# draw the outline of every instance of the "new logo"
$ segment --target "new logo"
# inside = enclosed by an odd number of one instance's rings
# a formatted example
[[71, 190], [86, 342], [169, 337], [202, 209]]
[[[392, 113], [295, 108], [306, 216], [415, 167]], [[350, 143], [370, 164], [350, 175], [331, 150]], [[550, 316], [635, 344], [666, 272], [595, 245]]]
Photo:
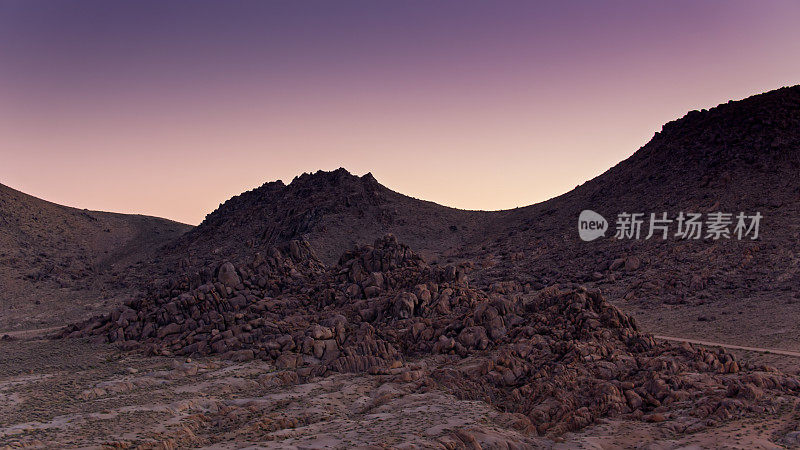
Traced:
[[608, 228], [608, 223], [603, 216], [591, 210], [584, 210], [579, 214], [578, 229], [580, 238], [584, 241], [592, 241], [602, 236], [603, 238]]

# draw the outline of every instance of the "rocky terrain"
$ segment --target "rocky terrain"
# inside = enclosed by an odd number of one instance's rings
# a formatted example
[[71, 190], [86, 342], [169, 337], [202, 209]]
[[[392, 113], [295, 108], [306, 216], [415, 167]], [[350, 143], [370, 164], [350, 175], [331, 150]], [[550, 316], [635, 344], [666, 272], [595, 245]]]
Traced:
[[739, 415], [775, 411], [782, 406], [793, 406], [800, 391], [800, 380], [763, 367], [741, 366], [730, 354], [658, 342], [638, 330], [634, 321], [605, 300], [599, 291], [552, 286], [538, 291], [514, 282], [497, 283], [486, 291], [469, 287], [466, 267], [432, 267], [389, 234], [371, 246], [363, 246], [342, 255], [337, 265], [325, 271], [304, 242], [291, 241], [284, 251], [273, 247], [267, 258], [259, 254], [241, 271], [227, 261], [208, 279], [167, 287], [160, 293], [133, 301], [110, 314], [64, 332], [70, 337], [96, 336], [127, 349], [143, 347], [150, 354], [195, 356], [216, 353], [234, 361], [265, 360], [303, 380], [336, 372], [351, 372], [390, 376], [405, 381], [417, 380], [472, 400], [484, 400], [501, 411], [518, 414], [518, 427], [536, 435], [558, 435], [584, 427], [605, 416], [620, 416], [659, 422], [674, 418], [676, 429], [695, 431]]
[[[70, 348], [78, 354], [101, 348], [106, 357], [69, 375], [71, 385], [58, 388], [55, 399], [42, 398], [32, 386], [49, 386], [49, 379], [27, 378], [13, 360], [0, 383], [0, 394], [13, 405], [0, 425], [0, 444], [142, 447], [265, 446], [304, 448], [380, 444], [390, 447], [488, 448], [681, 447], [775, 448], [800, 446], [797, 312], [800, 295], [800, 182], [800, 85], [691, 113], [667, 125], [630, 158], [565, 195], [529, 207], [497, 212], [460, 211], [404, 196], [380, 185], [372, 175], [354, 176], [343, 169], [301, 175], [287, 185], [274, 181], [228, 200], [194, 228], [157, 219], [80, 211], [49, 204], [9, 189], [2, 191], [4, 226], [22, 230], [3, 243], [3, 275], [18, 286], [5, 290], [2, 345], [23, 361], [16, 348]], [[673, 228], [667, 239], [646, 239], [649, 212], [675, 217], [680, 212], [762, 214], [759, 239], [680, 239]], [[587, 208], [604, 215], [612, 229], [602, 238], [587, 243], [578, 238], [577, 218]], [[641, 239], [614, 239], [615, 218], [624, 211], [645, 213]], [[27, 363], [52, 376], [66, 373], [67, 353], [56, 353], [53, 368], [35, 358]], [[722, 342], [737, 350], [679, 342], [683, 339]], [[46, 339], [33, 328], [69, 324]], [[127, 416], [142, 417], [138, 429], [120, 425]], [[80, 402], [59, 400], [59, 391], [81, 396]], [[327, 400], [304, 409], [314, 391]], [[124, 368], [113, 362], [118, 358], [138, 367]], [[47, 400], [50, 409], [42, 411], [33, 404]], [[369, 426], [367, 439], [354, 430]], [[783, 355], [769, 354], [768, 348], [787, 350]], [[35, 303], [48, 295], [59, 302]], [[41, 272], [42, 260], [55, 263]], [[93, 422], [104, 425], [92, 435]], [[58, 442], [59, 432], [72, 437]]]
[[520, 429], [518, 414], [501, 412], [481, 400], [464, 400], [418, 381], [403, 381], [392, 375], [335, 374], [300, 381], [264, 360], [240, 362], [214, 357], [181, 358], [145, 355], [140, 352], [121, 352], [112, 345], [91, 343], [81, 339], [44, 340], [33, 336], [0, 343], [0, 446], [38, 448], [377, 448], [422, 448], [544, 448], [551, 449], [598, 448], [722, 448], [756, 449], [798, 445], [798, 414], [785, 406], [777, 413], [756, 414], [745, 419], [733, 419], [696, 431], [674, 432], [669, 421], [659, 422], [613, 418], [551, 440]]

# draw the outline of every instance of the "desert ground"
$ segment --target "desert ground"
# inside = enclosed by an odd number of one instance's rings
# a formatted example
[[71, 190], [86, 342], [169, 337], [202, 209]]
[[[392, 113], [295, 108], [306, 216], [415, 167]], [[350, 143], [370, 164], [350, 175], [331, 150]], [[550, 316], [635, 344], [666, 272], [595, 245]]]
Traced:
[[[727, 422], [721, 426], [688, 433], [662, 423], [609, 419], [554, 439], [532, 436], [515, 426], [520, 418], [499, 412], [484, 402], [460, 400], [450, 394], [393, 376], [373, 376], [341, 374], [298, 383], [292, 372], [277, 370], [274, 365], [261, 361], [238, 363], [216, 357], [178, 358], [144, 356], [135, 352], [121, 352], [113, 346], [80, 339], [52, 341], [38, 330], [1, 340], [0, 395], [2, 399], [0, 438], [3, 448], [486, 448], [600, 449], [605, 448], [719, 448], [742, 449], [795, 447], [800, 444], [800, 417], [793, 401], [780, 406], [775, 412]], [[800, 359], [758, 352], [736, 352], [743, 358], [767, 362], [784, 370], [798, 370]]]

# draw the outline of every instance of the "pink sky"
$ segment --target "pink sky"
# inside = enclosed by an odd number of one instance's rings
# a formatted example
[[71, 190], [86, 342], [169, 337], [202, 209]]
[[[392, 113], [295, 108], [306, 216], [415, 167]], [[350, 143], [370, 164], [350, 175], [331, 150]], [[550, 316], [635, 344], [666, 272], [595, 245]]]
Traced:
[[480, 2], [208, 2], [9, 2], [0, 5], [0, 182], [47, 200], [83, 208], [155, 215], [195, 224], [228, 197], [278, 178], [287, 182], [302, 172], [343, 167], [358, 175], [371, 171], [380, 182], [399, 192], [450, 206], [471, 209], [506, 209], [546, 200], [600, 174], [644, 145], [663, 124], [690, 111], [800, 82], [800, 2], [674, 2], [659, 6], [637, 2], [582, 3]]

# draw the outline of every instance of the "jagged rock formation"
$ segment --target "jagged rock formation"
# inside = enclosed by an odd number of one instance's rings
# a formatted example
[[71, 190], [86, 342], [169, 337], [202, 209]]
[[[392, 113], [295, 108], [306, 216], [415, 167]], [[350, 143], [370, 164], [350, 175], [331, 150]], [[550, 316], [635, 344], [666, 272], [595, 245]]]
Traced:
[[638, 329], [634, 321], [604, 299], [599, 291], [553, 286], [540, 290], [513, 281], [499, 282], [484, 290], [469, 286], [469, 265], [439, 267], [430, 265], [390, 235], [369, 246], [361, 246], [342, 255], [338, 264], [327, 270], [316, 260], [308, 244], [298, 240], [254, 258], [244, 267], [225, 262], [203, 279], [175, 282], [103, 316], [65, 330], [64, 336], [96, 336], [128, 348], [143, 348], [152, 353], [190, 355], [218, 354], [241, 361], [256, 358], [274, 361], [278, 368], [292, 371], [300, 379], [336, 372], [362, 372], [440, 386], [462, 397], [484, 399], [504, 411], [522, 414], [522, 428], [532, 432], [556, 435], [591, 424], [600, 417], [621, 416], [656, 421], [673, 419], [678, 427], [697, 429], [734, 416], [773, 409], [777, 397], [800, 395], [798, 378], [744, 366], [727, 353], [658, 343]]

